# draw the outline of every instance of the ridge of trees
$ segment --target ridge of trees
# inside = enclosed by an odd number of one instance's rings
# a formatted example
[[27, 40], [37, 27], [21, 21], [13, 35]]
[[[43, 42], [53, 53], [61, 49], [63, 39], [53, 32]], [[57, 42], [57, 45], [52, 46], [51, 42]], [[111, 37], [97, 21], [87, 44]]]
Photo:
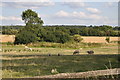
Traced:
[[[105, 25], [99, 26], [88, 26], [74, 25], [47, 25], [45, 26], [41, 26], [43, 29], [47, 31], [47, 30], [51, 31], [50, 30], [52, 31], [55, 30], [64, 32], [70, 34], [68, 35], [80, 34], [82, 36], [118, 36], [118, 35], [120, 28], [120, 27], [116, 27], [118, 26], [114, 27]], [[12, 34], [13, 35], [17, 34], [18, 31], [25, 27], [26, 26], [21, 26], [18, 25], [14, 26], [2, 26], [2, 34], [6, 34], [11, 35]]]

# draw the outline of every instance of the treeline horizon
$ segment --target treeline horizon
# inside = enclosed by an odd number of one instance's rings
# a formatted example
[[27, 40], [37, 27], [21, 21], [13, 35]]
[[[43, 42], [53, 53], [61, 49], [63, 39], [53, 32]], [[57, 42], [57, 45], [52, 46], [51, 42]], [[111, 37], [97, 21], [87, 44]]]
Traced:
[[[47, 32], [48, 30], [51, 31], [55, 31], [53, 30], [61, 31], [68, 34], [72, 36], [73, 35], [78, 34], [82, 36], [118, 36], [120, 28], [120, 27], [116, 26], [117, 27], [113, 26], [115, 27], [107, 25], [96, 26], [90, 25], [91, 26], [79, 25], [44, 25], [40, 27], [44, 28]], [[14, 35], [18, 33], [19, 31], [20, 30], [26, 26], [20, 25], [11, 25], [9, 26], [0, 26], [2, 30], [2, 34]]]

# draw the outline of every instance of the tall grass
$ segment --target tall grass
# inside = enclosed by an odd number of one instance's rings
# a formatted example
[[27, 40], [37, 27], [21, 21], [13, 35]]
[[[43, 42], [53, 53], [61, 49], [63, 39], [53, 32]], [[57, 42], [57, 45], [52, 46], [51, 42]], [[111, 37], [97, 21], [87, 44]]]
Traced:
[[83, 48], [94, 47], [98, 47], [105, 46], [108, 44], [98, 43], [79, 43], [73, 42], [69, 42], [62, 44], [63, 43], [58, 43], [44, 42], [39, 42], [35, 43], [29, 44], [29, 46], [34, 47], [46, 47], [59, 48], [75, 48], [75, 49], [79, 48]]

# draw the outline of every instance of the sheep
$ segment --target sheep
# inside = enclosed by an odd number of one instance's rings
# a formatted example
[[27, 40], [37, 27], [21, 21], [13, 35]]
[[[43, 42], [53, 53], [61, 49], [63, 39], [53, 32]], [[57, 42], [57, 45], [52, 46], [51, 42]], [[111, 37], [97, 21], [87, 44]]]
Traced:
[[89, 54], [94, 54], [94, 51], [92, 50], [86, 52]]
[[27, 46], [25, 46], [25, 49], [32, 51], [32, 48], [30, 48]]
[[28, 46], [25, 46], [25, 49], [28, 49]]
[[29, 48], [30, 51], [32, 51], [32, 48]]
[[58, 55], [59, 56], [60, 56], [59, 52]]
[[51, 56], [51, 54], [48, 54], [48, 56]]
[[79, 54], [81, 52], [79, 50], [75, 50], [73, 53], [73, 55]]
[[3, 49], [0, 49], [0, 53], [2, 50]]
[[51, 72], [52, 73], [54, 74], [59, 73], [57, 70], [58, 69], [52, 69]]

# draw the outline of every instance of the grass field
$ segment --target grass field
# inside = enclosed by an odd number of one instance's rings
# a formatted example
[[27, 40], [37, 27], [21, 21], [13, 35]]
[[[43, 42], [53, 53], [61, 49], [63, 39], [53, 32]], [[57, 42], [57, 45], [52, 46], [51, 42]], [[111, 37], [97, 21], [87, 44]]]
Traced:
[[[82, 72], [96, 70], [101, 70], [109, 68], [119, 68], [119, 64], [118, 66], [120, 60], [118, 60], [118, 46], [115, 42], [115, 44], [111, 44], [111, 43], [104, 46], [99, 46], [99, 44], [94, 44], [98, 46], [96, 47], [94, 46], [88, 47], [81, 47], [84, 46], [84, 44], [83, 44], [79, 46], [83, 49], [77, 48], [69, 48], [65, 47], [68, 45], [64, 45], [66, 46], [62, 48], [56, 47], [45, 47], [35, 46], [27, 45], [34, 50], [30, 51], [27, 51], [23, 45], [11, 45], [3, 44], [2, 47], [3, 52], [0, 58], [2, 61], [2, 77], [5, 78], [13, 78], [26, 77], [30, 77], [47, 75], [56, 74], [51, 72], [52, 69], [56, 69], [57, 71], [57, 73], [67, 73]], [[80, 50], [80, 54], [78, 55], [73, 55], [73, 52], [76, 50]], [[87, 51], [89, 50], [93, 50], [95, 53], [92, 55], [88, 55]], [[57, 56], [58, 53], [62, 55], [61, 56]], [[52, 56], [48, 56], [48, 54], [52, 54]], [[49, 45], [48, 42], [47, 45]], [[91, 45], [93, 44], [88, 44]], [[42, 44], [44, 44], [43, 42]], [[113, 66], [110, 66], [111, 65]]]
[[51, 71], [52, 69], [56, 69], [58, 72], [59, 73], [65, 73], [80, 72], [96, 70], [100, 70], [110, 68], [110, 63], [112, 66], [112, 68], [117, 68], [119, 67], [118, 62], [118, 55], [76, 55], [72, 56], [74, 55], [64, 56], [49, 56], [33, 55], [5, 55], [2, 57], [6, 57], [9, 59], [3, 59], [2, 62], [3, 62], [2, 67], [2, 73], [3, 71], [2, 77], [4, 78], [27, 77], [39, 76], [44, 75], [48, 75], [52, 74]]
[[[39, 54], [43, 55], [44, 53], [44, 55], [51, 54], [59, 54], [57, 53], [64, 55], [72, 55], [75, 50], [80, 50], [80, 54], [82, 55], [83, 54], [87, 54], [87, 52], [85, 51], [92, 50], [96, 53], [93, 54], [118, 54], [118, 45], [113, 45], [98, 47], [92, 47], [82, 48], [82, 50], [78, 48], [79, 49], [69, 48], [59, 48], [45, 47], [29, 47], [33, 49], [33, 51], [24, 51], [25, 47], [24, 49], [24, 46], [20, 45], [19, 46], [9, 45], [4, 46], [3, 44], [2, 48], [4, 51], [2, 55], [32, 55], [36, 54], [41, 55]], [[7, 51], [10, 50], [12, 51]]]

